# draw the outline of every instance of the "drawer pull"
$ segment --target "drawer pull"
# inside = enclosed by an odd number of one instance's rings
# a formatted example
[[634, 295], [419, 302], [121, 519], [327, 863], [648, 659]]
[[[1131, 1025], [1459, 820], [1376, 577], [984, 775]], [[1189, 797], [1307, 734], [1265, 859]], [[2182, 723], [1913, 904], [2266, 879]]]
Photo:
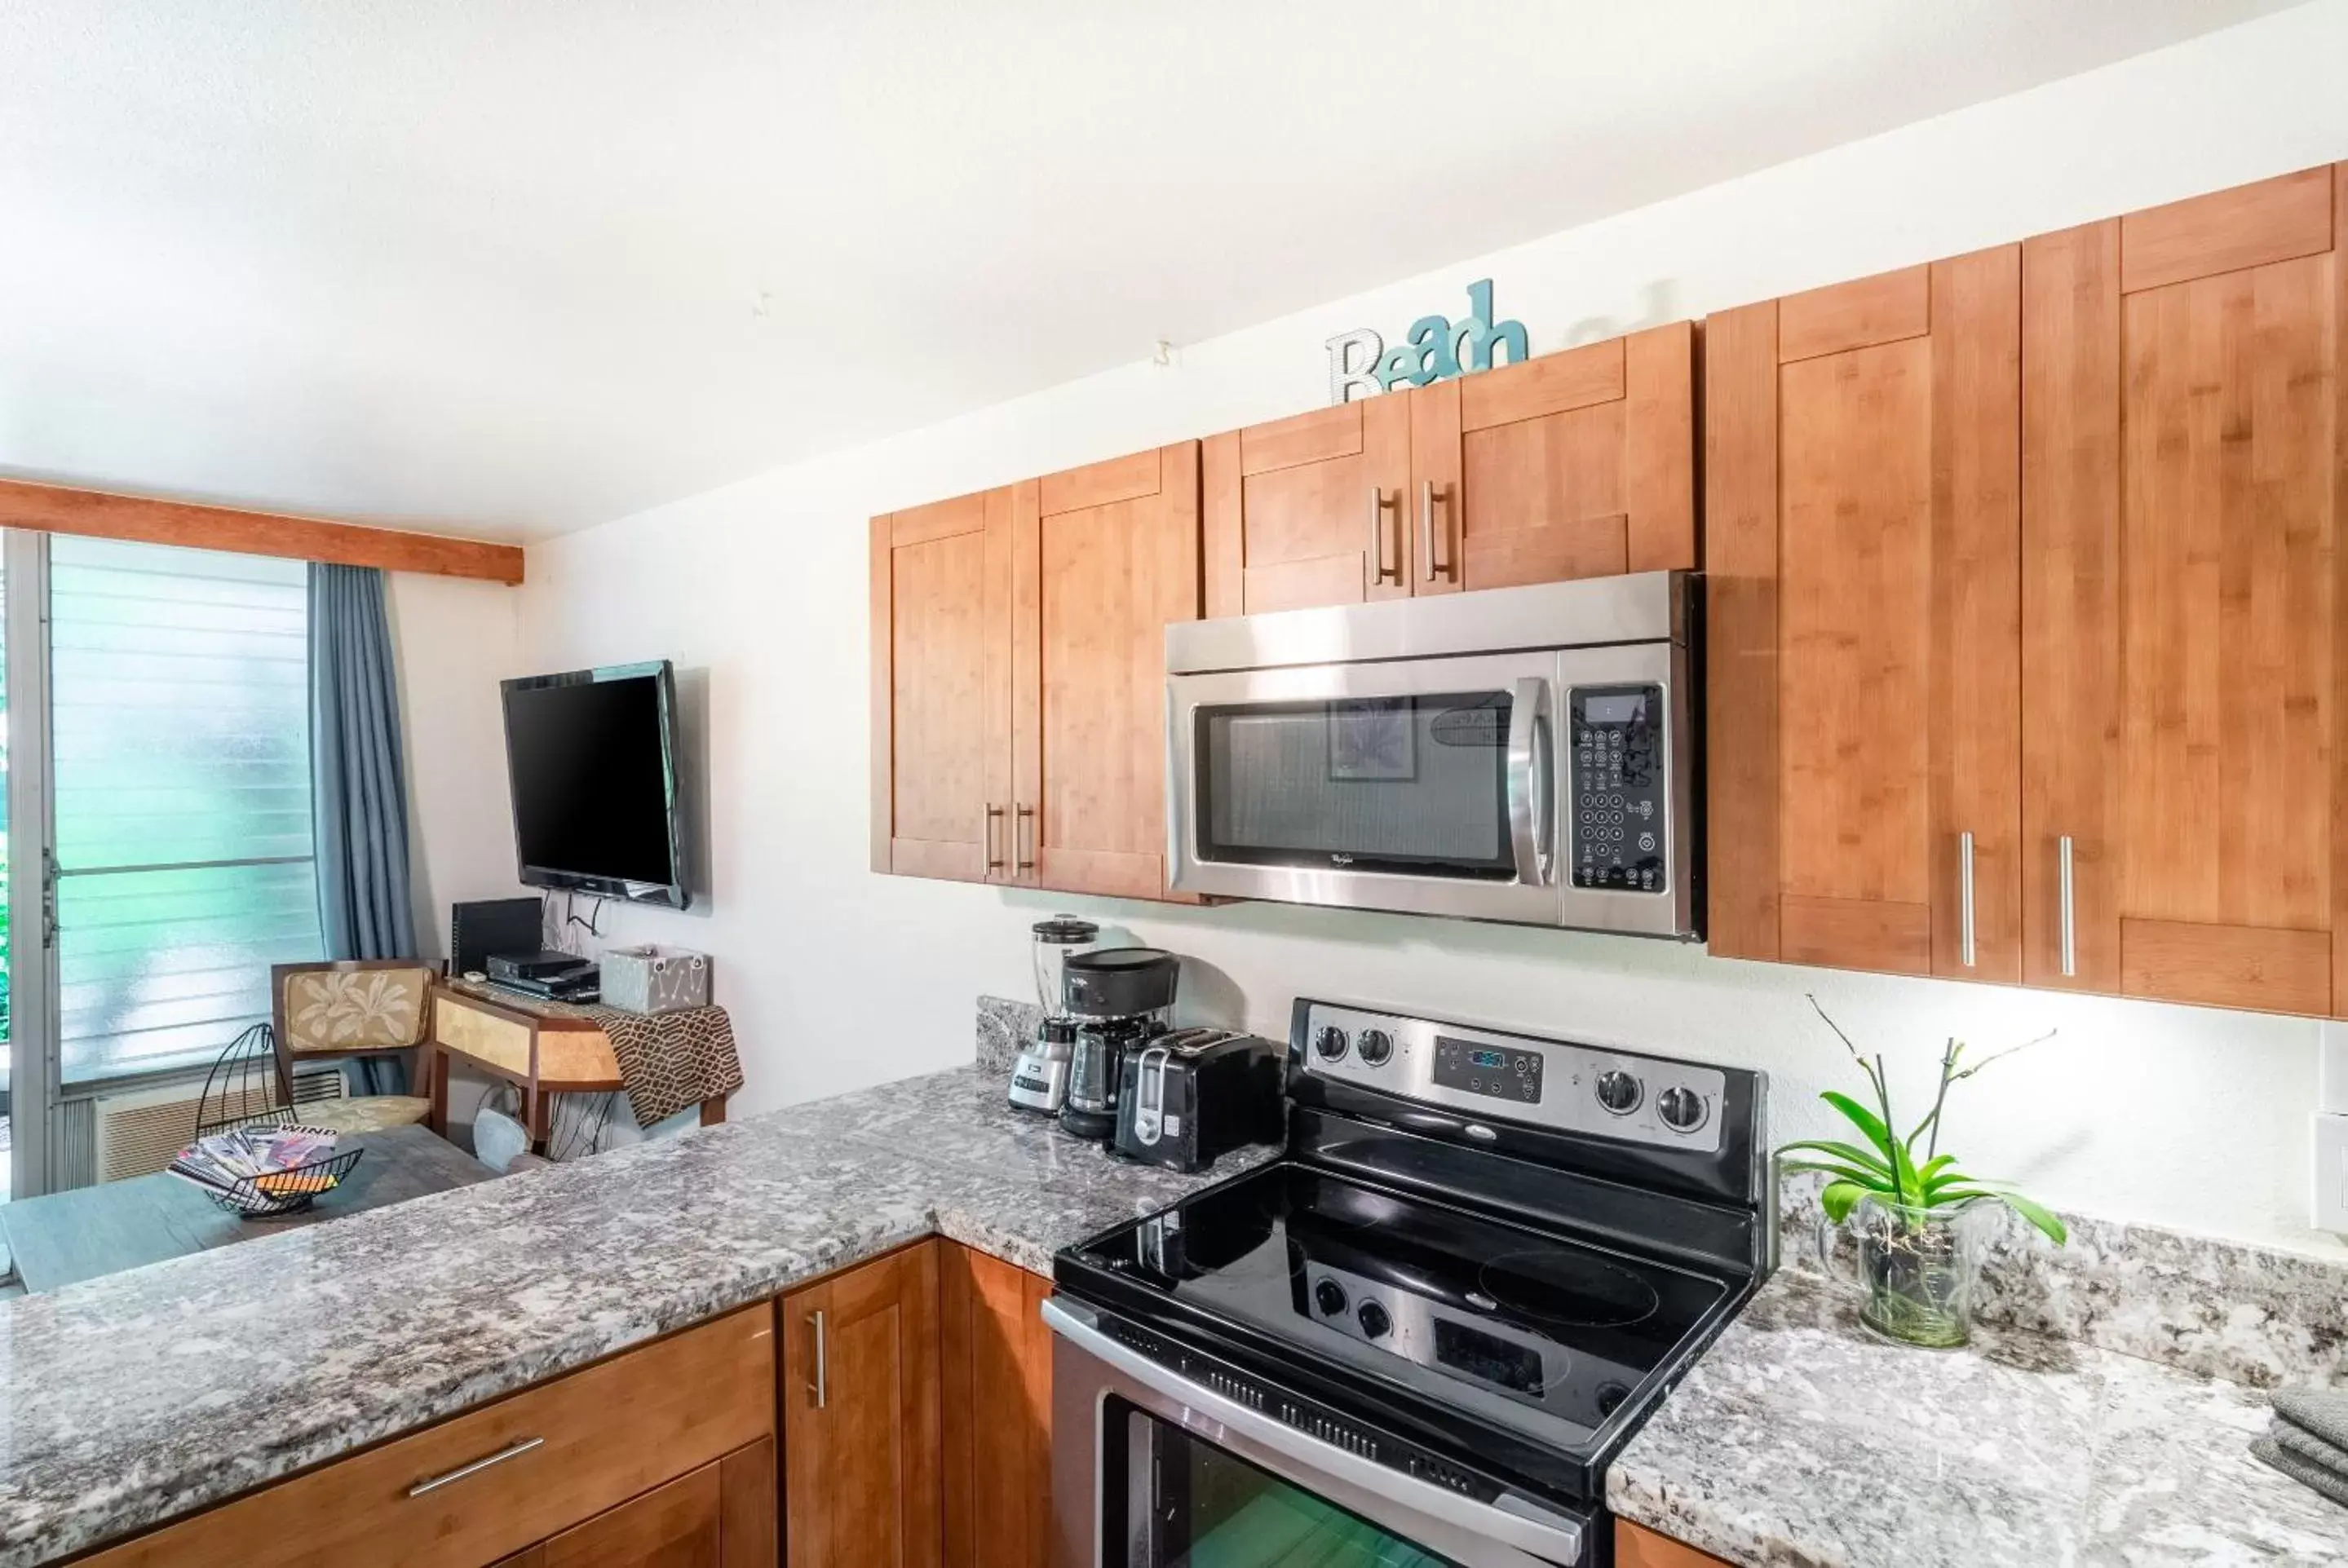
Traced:
[[546, 1440], [535, 1436], [518, 1440], [501, 1450], [443, 1473], [417, 1482], [407, 1490], [407, 1496], [412, 1500], [541, 1447]]
[[828, 1375], [825, 1315], [821, 1309], [811, 1314], [814, 1343], [815, 1379], [811, 1387], [816, 1409], [824, 1409], [828, 1404]]

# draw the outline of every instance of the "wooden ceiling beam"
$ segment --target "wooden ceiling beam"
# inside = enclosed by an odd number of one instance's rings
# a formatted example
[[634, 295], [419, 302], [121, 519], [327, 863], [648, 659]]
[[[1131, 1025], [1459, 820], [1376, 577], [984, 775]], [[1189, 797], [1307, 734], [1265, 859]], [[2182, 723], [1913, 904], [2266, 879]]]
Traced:
[[325, 520], [0, 479], [0, 527], [21, 528], [474, 579], [517, 586], [524, 579], [524, 551], [518, 546]]

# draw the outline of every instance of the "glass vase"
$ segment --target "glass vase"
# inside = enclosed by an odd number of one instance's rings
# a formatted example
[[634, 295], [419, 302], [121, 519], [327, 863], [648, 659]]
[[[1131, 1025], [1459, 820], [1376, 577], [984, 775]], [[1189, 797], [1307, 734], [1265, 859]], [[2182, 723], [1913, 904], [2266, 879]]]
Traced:
[[[1920, 1208], [1899, 1205], [1869, 1194], [1861, 1198], [1839, 1226], [1821, 1220], [1816, 1239], [1819, 1262], [1828, 1276], [1860, 1293], [1860, 1321], [1873, 1331], [1903, 1343], [1931, 1348], [1954, 1348], [1969, 1341], [1981, 1255], [1995, 1204], [1980, 1200], [1948, 1207]], [[1844, 1239], [1849, 1240], [1856, 1265], [1847, 1267], [1841, 1260]]]

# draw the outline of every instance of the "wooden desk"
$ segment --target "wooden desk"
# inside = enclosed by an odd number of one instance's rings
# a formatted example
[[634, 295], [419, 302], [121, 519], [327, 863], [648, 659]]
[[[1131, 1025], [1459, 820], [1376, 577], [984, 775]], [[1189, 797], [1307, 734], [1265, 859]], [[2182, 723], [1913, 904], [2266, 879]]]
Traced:
[[[522, 1122], [535, 1152], [543, 1153], [551, 1131], [554, 1094], [614, 1092], [625, 1088], [611, 1040], [588, 1010], [565, 1003], [530, 998], [463, 980], [444, 980], [435, 987], [431, 1001], [430, 1127], [445, 1134], [449, 1064], [452, 1059], [491, 1079], [514, 1085], [522, 1096]], [[725, 1121], [723, 1099], [702, 1102], [701, 1124], [711, 1125]]]
[[256, 1238], [489, 1179], [496, 1173], [420, 1126], [400, 1126], [380, 1132], [346, 1135], [340, 1145], [366, 1151], [346, 1179], [304, 1211], [273, 1218], [245, 1218], [219, 1206], [196, 1187], [169, 1173], [157, 1173], [0, 1204], [0, 1227], [26, 1292], [36, 1293], [155, 1262]]

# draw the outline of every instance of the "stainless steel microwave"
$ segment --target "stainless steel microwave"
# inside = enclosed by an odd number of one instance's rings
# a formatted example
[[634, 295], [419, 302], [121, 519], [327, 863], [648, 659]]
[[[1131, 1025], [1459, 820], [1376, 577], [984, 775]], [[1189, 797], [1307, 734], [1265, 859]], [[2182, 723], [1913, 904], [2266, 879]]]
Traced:
[[1167, 629], [1169, 883], [1177, 891], [1694, 939], [1700, 934], [1694, 875], [1690, 628], [1696, 584], [1686, 572], [1655, 572], [1176, 624]]

